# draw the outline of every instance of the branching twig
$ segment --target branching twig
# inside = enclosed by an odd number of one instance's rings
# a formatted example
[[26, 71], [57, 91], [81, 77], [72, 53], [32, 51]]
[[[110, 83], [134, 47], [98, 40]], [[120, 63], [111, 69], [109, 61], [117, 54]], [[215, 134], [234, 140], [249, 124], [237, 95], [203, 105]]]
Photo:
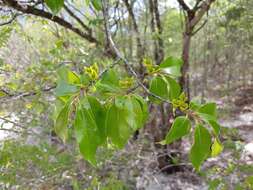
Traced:
[[[135, 78], [138, 85], [143, 88], [143, 89], [147, 94], [156, 98], [164, 102], [166, 102], [170, 104], [171, 103], [167, 100], [149, 91], [149, 90], [141, 81], [138, 76], [138, 75], [133, 68], [126, 58], [124, 58], [121, 54], [119, 50], [116, 46], [113, 40], [112, 39], [110, 31], [108, 29], [108, 24], [106, 24], [106, 29], [108, 34], [108, 38], [110, 42], [111, 46], [118, 58], [122, 60], [126, 66], [126, 67], [132, 76]], [[106, 9], [107, 5], [106, 0], [103, 0], [103, 8], [105, 19], [107, 22], [108, 14]]]

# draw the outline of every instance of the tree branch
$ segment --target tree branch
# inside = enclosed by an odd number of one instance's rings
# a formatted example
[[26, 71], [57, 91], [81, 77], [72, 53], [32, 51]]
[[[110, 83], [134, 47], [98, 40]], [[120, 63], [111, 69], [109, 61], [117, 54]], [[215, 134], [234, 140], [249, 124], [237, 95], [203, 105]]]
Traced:
[[183, 9], [183, 10], [187, 12], [191, 11], [190, 7], [186, 4], [184, 0], [177, 0], [180, 5]]
[[137, 50], [137, 55], [139, 59], [139, 61], [141, 68], [141, 73], [143, 70], [143, 66], [142, 64], [144, 51], [143, 53], [143, 47], [141, 42], [139, 29], [137, 23], [133, 10], [131, 5], [130, 5], [128, 0], [123, 0], [126, 7], [129, 15], [132, 21], [134, 31], [136, 34]]
[[72, 31], [81, 37], [92, 43], [94, 43], [98, 45], [100, 45], [100, 42], [90, 34], [84, 32], [78, 28], [74, 26], [73, 25], [62, 18], [58, 16], [52, 14], [43, 10], [37, 8], [33, 6], [27, 5], [24, 6], [19, 4], [17, 1], [13, 0], [3, 0], [4, 5], [9, 7], [20, 12], [37, 16], [50, 20]]
[[70, 10], [66, 4], [64, 4], [64, 8], [68, 13], [71, 17], [72, 17], [85, 29], [90, 35], [92, 33], [91, 28], [90, 28], [82, 22], [82, 20]]
[[[2, 98], [7, 98], [5, 97], [17, 99], [31, 96], [34, 96], [40, 93], [40, 91], [38, 92], [21, 92], [14, 94], [12, 94], [3, 89], [0, 89], [0, 91], [4, 92], [7, 96], [3, 96]], [[48, 92], [56, 88], [56, 85], [53, 86], [49, 87], [48, 87], [41, 90], [43, 92]]]
[[214, 0], [207, 0], [203, 2], [202, 3], [200, 6], [199, 11], [197, 11], [195, 16], [194, 17], [191, 21], [190, 23], [190, 27], [194, 28], [199, 22], [206, 12], [208, 12], [208, 10], [209, 10], [212, 3], [216, 1]]

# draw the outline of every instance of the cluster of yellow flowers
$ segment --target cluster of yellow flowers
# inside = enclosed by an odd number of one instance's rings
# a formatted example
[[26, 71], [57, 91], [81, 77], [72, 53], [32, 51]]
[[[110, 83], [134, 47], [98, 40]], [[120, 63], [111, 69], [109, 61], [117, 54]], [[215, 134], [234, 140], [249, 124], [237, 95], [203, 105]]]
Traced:
[[93, 80], [94, 80], [98, 79], [99, 73], [99, 69], [96, 63], [88, 67], [86, 67], [84, 68], [84, 72]]
[[189, 108], [189, 106], [187, 102], [188, 99], [187, 98], [185, 94], [186, 93], [181, 93], [181, 94], [178, 99], [174, 99], [172, 100], [172, 104], [174, 109], [178, 108], [183, 112]]
[[152, 60], [148, 58], [144, 58], [143, 61], [143, 63], [147, 70], [148, 74], [152, 74], [156, 73], [160, 71], [160, 69], [158, 65], [154, 65], [152, 62]]

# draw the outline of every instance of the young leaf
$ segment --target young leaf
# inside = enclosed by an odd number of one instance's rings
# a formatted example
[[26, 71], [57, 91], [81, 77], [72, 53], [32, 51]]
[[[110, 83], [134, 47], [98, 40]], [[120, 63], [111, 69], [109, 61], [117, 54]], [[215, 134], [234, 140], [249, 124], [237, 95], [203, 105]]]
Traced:
[[98, 146], [105, 142], [106, 137], [105, 132], [105, 111], [101, 104], [94, 98], [92, 97], [84, 97], [78, 106], [76, 113], [75, 123], [74, 123], [76, 138], [79, 145], [80, 151], [86, 160], [88, 160], [91, 164], [96, 165], [96, 161], [95, 157]]
[[60, 11], [64, 4], [64, 0], [45, 0], [46, 5], [47, 5], [54, 14], [56, 14]]
[[199, 169], [204, 160], [209, 156], [211, 147], [211, 136], [209, 132], [206, 128], [199, 124], [197, 124], [194, 134], [194, 143], [191, 149], [190, 154], [190, 159], [192, 163], [196, 170], [200, 170]]
[[191, 126], [190, 120], [184, 116], [178, 116], [173, 123], [171, 128], [165, 139], [166, 144], [169, 144], [178, 139], [179, 139], [184, 136], [188, 134], [189, 134]]
[[127, 142], [130, 136], [133, 132], [132, 128], [129, 126], [128, 117], [128, 113], [127, 109], [122, 108], [113, 103], [113, 104], [109, 106], [106, 117], [106, 126], [108, 137], [110, 137], [111, 140], [113, 144], [119, 148], [123, 148]]
[[56, 134], [64, 141], [62, 142], [66, 142], [68, 135], [68, 127], [67, 129], [69, 115], [70, 111], [70, 101], [66, 103], [66, 104], [62, 109], [57, 117], [55, 124], [55, 127], [54, 127]]
[[[162, 77], [156, 76], [158, 77], [154, 77], [151, 81], [149, 89], [152, 93], [165, 99], [168, 99], [169, 97], [168, 84]], [[151, 96], [150, 97], [151, 100], [159, 103], [160, 101], [158, 99]]]
[[219, 141], [220, 140], [215, 139], [213, 144], [211, 148], [211, 156], [214, 157], [215, 157], [221, 153], [223, 149], [223, 147]]

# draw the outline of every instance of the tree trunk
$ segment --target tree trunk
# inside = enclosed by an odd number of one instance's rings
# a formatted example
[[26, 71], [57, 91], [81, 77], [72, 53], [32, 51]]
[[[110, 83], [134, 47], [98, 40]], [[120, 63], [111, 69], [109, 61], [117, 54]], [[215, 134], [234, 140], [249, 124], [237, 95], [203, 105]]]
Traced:
[[189, 60], [190, 48], [191, 38], [191, 34], [187, 32], [184, 32], [183, 37], [183, 48], [182, 55], [183, 65], [181, 69], [181, 73], [182, 75], [179, 80], [179, 83], [184, 92], [186, 92], [188, 97], [188, 100], [190, 100], [190, 96], [189, 79], [189, 75], [188, 70], [189, 72]]

